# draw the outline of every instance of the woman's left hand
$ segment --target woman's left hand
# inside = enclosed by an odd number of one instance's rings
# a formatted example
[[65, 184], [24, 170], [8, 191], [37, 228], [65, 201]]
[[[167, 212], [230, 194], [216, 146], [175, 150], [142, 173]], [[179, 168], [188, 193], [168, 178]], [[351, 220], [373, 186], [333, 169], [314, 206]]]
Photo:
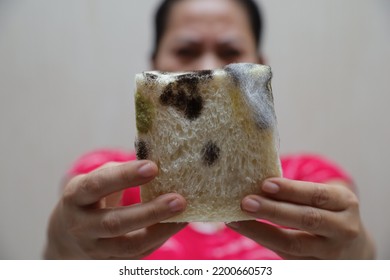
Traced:
[[[262, 186], [260, 195], [249, 195], [242, 200], [241, 209], [254, 217], [266, 220], [271, 223], [256, 221], [244, 221], [227, 224], [232, 229], [277, 253], [283, 258], [288, 259], [370, 259], [374, 258], [374, 245], [362, 223], [359, 211], [359, 202], [357, 196], [347, 187], [343, 185], [323, 184], [290, 180], [282, 178], [272, 178], [266, 180]], [[280, 227], [272, 224], [283, 226]]]

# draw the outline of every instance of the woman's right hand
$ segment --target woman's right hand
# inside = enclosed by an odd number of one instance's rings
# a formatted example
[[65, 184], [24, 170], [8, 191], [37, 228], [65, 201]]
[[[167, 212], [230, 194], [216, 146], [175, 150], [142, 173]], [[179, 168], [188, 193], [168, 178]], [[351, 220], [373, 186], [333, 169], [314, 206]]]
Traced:
[[61, 198], [54, 210], [49, 223], [47, 244], [45, 252], [45, 258], [52, 259], [140, 259], [151, 253], [163, 244], [166, 240], [185, 226], [185, 224], [167, 223], [158, 223], [182, 212], [186, 206], [186, 201], [182, 196], [172, 193], [163, 195], [147, 203], [142, 203], [130, 206], [118, 206], [120, 194], [126, 188], [144, 184], [155, 178], [158, 172], [157, 166], [151, 161], [142, 160], [123, 163], [110, 164], [85, 175], [76, 176], [69, 181], [65, 187]]

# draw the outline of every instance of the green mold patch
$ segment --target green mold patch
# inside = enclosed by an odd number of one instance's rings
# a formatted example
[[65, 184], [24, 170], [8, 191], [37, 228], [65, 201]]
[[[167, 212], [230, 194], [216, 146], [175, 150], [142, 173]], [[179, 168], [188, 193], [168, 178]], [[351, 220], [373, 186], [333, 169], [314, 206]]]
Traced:
[[154, 116], [154, 110], [153, 103], [148, 99], [137, 91], [135, 95], [136, 118], [136, 125], [138, 132], [143, 133], [147, 133], [151, 128], [153, 124]]

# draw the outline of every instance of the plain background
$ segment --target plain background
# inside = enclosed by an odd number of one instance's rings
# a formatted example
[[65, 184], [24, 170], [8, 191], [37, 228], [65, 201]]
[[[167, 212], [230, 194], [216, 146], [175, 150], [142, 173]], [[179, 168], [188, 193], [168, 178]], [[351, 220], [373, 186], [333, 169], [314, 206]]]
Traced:
[[[132, 150], [135, 134], [133, 99], [134, 74], [150, 68], [148, 60], [151, 49], [151, 20], [157, 1], [86, 1], [74, 0], [60, 1], [44, 0], [28, 1], [0, 0], [0, 259], [39, 259], [42, 255], [48, 218], [59, 196], [61, 179], [74, 160], [83, 153], [96, 148], [112, 147]], [[344, 167], [354, 178], [359, 188], [362, 218], [377, 242], [378, 259], [390, 259], [390, 233], [389, 212], [390, 187], [388, 179], [390, 151], [389, 111], [390, 97], [390, 1], [386, 0], [301, 0], [291, 1], [274, 0], [262, 2], [266, 20], [264, 50], [274, 74], [273, 88], [281, 138], [281, 153], [292, 153], [304, 151], [322, 154]]]

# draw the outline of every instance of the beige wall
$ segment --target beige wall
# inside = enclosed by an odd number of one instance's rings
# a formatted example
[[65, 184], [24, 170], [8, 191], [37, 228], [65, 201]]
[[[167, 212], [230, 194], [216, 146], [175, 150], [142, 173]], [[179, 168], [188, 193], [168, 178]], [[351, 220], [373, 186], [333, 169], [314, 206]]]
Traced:
[[[0, 8], [0, 259], [33, 259], [40, 258], [45, 236], [47, 218], [58, 197], [61, 178], [74, 159], [85, 151], [100, 147], [132, 148], [134, 136], [134, 113], [132, 99], [134, 73], [150, 68], [148, 62], [152, 9], [158, 1], [78, 1], [52, 1], [48, 0], [24, 1], [1, 0]], [[389, 109], [390, 95], [388, 84], [390, 69], [390, 2], [386, 0], [330, 0], [312, 1], [308, 0], [290, 1], [264, 1], [267, 23], [264, 49], [274, 72], [273, 86], [281, 134], [281, 150], [285, 153], [307, 151], [324, 154], [341, 164], [355, 179], [360, 189], [362, 217], [377, 241], [379, 258], [390, 259], [390, 229], [388, 203], [390, 187], [387, 181], [390, 153]]]

